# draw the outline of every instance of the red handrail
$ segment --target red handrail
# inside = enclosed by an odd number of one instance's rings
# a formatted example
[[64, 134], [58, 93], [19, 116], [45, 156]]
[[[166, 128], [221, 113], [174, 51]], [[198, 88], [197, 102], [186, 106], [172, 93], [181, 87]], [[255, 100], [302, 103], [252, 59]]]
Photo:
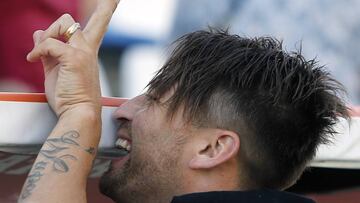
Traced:
[[[43, 103], [48, 102], [46, 98], [45, 93], [23, 93], [5, 92], [0, 92], [0, 101], [7, 101], [26, 102], [39, 102]], [[101, 102], [103, 106], [111, 106], [116, 107], [127, 101], [129, 99], [124, 98], [110, 97], [101, 97]]]

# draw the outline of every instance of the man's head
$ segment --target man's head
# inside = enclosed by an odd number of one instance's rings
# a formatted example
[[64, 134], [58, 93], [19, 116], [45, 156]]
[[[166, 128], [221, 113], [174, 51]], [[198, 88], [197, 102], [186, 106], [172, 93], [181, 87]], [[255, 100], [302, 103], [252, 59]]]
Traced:
[[244, 38], [221, 31], [199, 31], [188, 34], [177, 40], [175, 49], [168, 60], [150, 83], [147, 96], [140, 96], [120, 107], [114, 116], [127, 127], [120, 127], [119, 136], [131, 138], [132, 145], [129, 158], [113, 165], [101, 180], [101, 190], [116, 200], [129, 200], [134, 201], [153, 197], [161, 202], [165, 200], [169, 201], [172, 196], [190, 192], [217, 190], [268, 188], [282, 189], [292, 185], [301, 174], [309, 160], [313, 159], [317, 146], [321, 143], [326, 143], [333, 132], [333, 125], [339, 117], [348, 117], [346, 108], [339, 96], [342, 87], [314, 60], [307, 61], [298, 53], [288, 53], [283, 50], [280, 42], [271, 38]]

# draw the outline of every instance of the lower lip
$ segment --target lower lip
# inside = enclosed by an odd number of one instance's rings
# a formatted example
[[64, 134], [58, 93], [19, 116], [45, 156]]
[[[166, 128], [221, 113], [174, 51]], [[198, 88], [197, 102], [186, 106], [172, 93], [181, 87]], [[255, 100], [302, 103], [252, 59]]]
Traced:
[[121, 167], [129, 160], [130, 156], [128, 153], [127, 155], [119, 157], [115, 159], [112, 159], [111, 163], [113, 167], [117, 168]]

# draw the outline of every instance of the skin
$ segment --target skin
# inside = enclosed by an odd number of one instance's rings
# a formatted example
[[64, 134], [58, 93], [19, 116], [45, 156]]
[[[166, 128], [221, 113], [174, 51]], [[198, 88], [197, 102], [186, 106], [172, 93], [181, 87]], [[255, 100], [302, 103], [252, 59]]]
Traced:
[[[100, 0], [95, 11], [83, 31], [77, 30], [67, 43], [60, 40], [64, 33], [74, 22], [70, 15], [65, 15], [58, 19], [45, 31], [39, 30], [34, 33], [34, 49], [28, 54], [27, 59], [31, 62], [42, 60], [45, 73], [45, 86], [47, 98], [50, 105], [59, 118], [58, 122], [43, 146], [29, 174], [19, 198], [19, 202], [86, 202], [86, 184], [88, 175], [95, 157], [100, 136], [101, 120], [100, 90], [99, 86], [97, 53], [102, 39], [113, 12], [118, 4], [119, 0]], [[187, 193], [225, 190], [246, 189], [246, 184], [242, 181], [241, 164], [237, 157], [240, 152], [240, 137], [234, 132], [223, 129], [211, 128], [199, 128], [185, 122], [180, 108], [171, 120], [166, 116], [167, 108], [165, 101], [172, 96], [173, 91], [169, 90], [163, 98], [152, 99], [145, 95], [138, 96], [119, 107], [114, 115], [120, 124], [118, 135], [130, 139], [132, 143], [132, 150], [128, 156], [113, 162], [108, 172], [103, 177], [100, 185], [102, 192], [118, 202], [170, 202], [173, 196]]]
[[131, 100], [119, 107], [113, 116], [120, 121], [119, 136], [129, 138], [132, 144], [131, 152], [126, 158], [113, 162], [109, 170], [102, 177], [100, 183], [100, 190], [117, 202], [170, 202], [173, 196], [194, 192], [199, 192], [219, 190], [234, 190], [238, 188], [238, 181], [234, 178], [238, 173], [236, 156], [239, 145], [238, 137], [235, 133], [221, 129], [197, 128], [184, 121], [181, 110], [170, 120], [167, 116], [167, 108], [165, 102], [171, 95], [171, 90], [166, 96], [158, 101], [153, 101], [146, 96], [142, 95]]
[[101, 116], [100, 93], [97, 60], [97, 53], [102, 39], [113, 12], [118, 4], [119, 0], [100, 0], [96, 9], [83, 31], [77, 30], [67, 42], [60, 41], [65, 32], [74, 22], [71, 16], [67, 14], [62, 16], [45, 30], [39, 30], [34, 33], [34, 48], [27, 56], [28, 61], [33, 62], [41, 60], [43, 64], [45, 75], [45, 90], [49, 104], [59, 119], [55, 127], [47, 139], [33, 165], [17, 202], [86, 202], [86, 181], [94, 159], [100, 136], [101, 122]]
[[[171, 133], [178, 127], [174, 124], [164, 123], [164, 113], [165, 109], [149, 103], [145, 96], [138, 96], [121, 107], [116, 111], [114, 116], [121, 121], [119, 131], [119, 135], [131, 138], [132, 147], [131, 152], [128, 156], [128, 160], [124, 162], [123, 160], [113, 161], [110, 170], [102, 177], [100, 185], [101, 190], [118, 202], [142, 202], [146, 201], [156, 202], [162, 197], [167, 196], [169, 199], [174, 191], [180, 190], [181, 170], [173, 170], [182, 168], [181, 164], [178, 160], [181, 153], [181, 139], [184, 135], [184, 130], [178, 129], [176, 134]], [[130, 194], [136, 194], [136, 196], [128, 195]]]

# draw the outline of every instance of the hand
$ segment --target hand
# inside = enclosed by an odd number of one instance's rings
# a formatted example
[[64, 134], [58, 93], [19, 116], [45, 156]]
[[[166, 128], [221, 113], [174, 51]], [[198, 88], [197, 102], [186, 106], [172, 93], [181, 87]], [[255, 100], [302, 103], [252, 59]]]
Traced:
[[75, 23], [72, 17], [68, 14], [64, 14], [44, 31], [40, 30], [34, 32], [34, 47], [28, 55], [27, 60], [31, 62], [41, 60], [43, 64], [45, 76], [45, 92], [49, 103], [52, 108], [59, 117], [69, 110], [80, 109], [92, 110], [97, 113], [101, 111], [100, 99], [101, 95], [100, 90], [98, 72], [98, 60], [97, 56], [100, 45], [108, 24], [119, 0], [98, 0], [97, 7], [83, 31], [77, 30], [71, 37], [67, 43], [60, 40], [69, 27]]

